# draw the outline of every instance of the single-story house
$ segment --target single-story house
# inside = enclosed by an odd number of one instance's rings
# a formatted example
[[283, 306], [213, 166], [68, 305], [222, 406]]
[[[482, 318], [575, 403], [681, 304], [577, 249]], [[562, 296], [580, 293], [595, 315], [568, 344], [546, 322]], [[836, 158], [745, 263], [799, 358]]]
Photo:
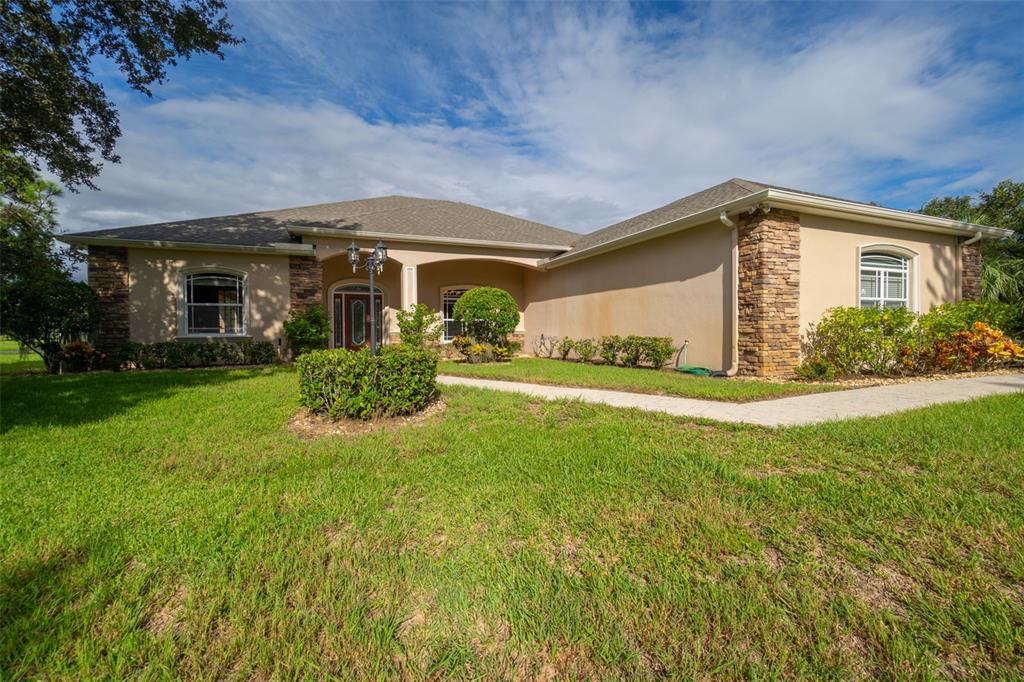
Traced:
[[296, 208], [68, 234], [61, 240], [88, 249], [88, 279], [103, 302], [97, 345], [105, 348], [121, 342], [252, 338], [284, 345], [282, 326], [291, 312], [321, 302], [331, 318], [331, 346], [358, 347], [370, 339], [370, 287], [366, 270], [353, 271], [345, 251], [354, 240], [366, 253], [382, 240], [390, 255], [376, 283], [380, 339], [397, 341], [395, 310], [423, 302], [444, 314], [446, 338], [459, 331], [451, 319], [454, 302], [470, 287], [489, 285], [508, 290], [519, 304], [521, 319], [517, 333], [528, 353], [539, 335], [576, 338], [634, 334], [672, 337], [677, 346], [689, 340], [689, 362], [728, 372], [762, 376], [789, 374], [799, 361], [801, 334], [832, 306], [904, 306], [921, 312], [942, 303], [980, 296], [980, 239], [1009, 237], [1009, 230], [958, 222], [734, 178], [648, 212], [584, 235], [459, 202], [396, 196], [355, 200]]

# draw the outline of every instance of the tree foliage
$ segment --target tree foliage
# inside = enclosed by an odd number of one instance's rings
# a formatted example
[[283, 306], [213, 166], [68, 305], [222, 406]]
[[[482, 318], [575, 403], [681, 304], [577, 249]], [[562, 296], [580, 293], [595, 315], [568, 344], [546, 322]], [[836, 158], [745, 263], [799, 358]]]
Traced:
[[43, 180], [24, 159], [0, 152], [0, 260], [0, 331], [41, 355], [50, 371], [58, 371], [61, 346], [89, 334], [95, 326], [97, 297], [87, 284], [73, 281], [71, 277], [73, 262], [82, 255], [74, 249], [63, 255], [54, 248], [53, 231], [57, 225], [54, 199], [61, 192], [54, 184]]
[[120, 161], [114, 150], [120, 131], [117, 112], [92, 72], [94, 60], [105, 59], [115, 63], [133, 89], [150, 96], [150, 85], [164, 81], [167, 67], [198, 54], [213, 54], [223, 58], [221, 46], [238, 44], [224, 13], [224, 0], [54, 0], [46, 3], [35, 0], [5, 0], [0, 7], [0, 136], [7, 149], [32, 161], [37, 167], [44, 163], [70, 189], [83, 184], [94, 189], [92, 181], [102, 167], [96, 155], [112, 163]]
[[921, 208], [920, 213], [973, 223], [1005, 228], [1015, 230], [1015, 236], [1005, 240], [996, 241], [986, 240], [982, 246], [982, 293], [986, 300], [1004, 302], [1024, 309], [1024, 182], [1015, 182], [1008, 179], [999, 183], [992, 190], [976, 195], [946, 196], [932, 199]]

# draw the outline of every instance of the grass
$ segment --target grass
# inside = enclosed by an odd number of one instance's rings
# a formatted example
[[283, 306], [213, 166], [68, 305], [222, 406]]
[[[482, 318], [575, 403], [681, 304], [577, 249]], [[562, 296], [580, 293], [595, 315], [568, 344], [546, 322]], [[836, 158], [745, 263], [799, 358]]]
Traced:
[[442, 362], [438, 371], [443, 374], [554, 385], [609, 389], [713, 400], [744, 402], [836, 390], [838, 386], [792, 382], [773, 382], [735, 378], [719, 378], [692, 376], [669, 370], [657, 371], [649, 369], [588, 364], [530, 357], [518, 357], [506, 363], [471, 364], [463, 362]]
[[18, 342], [4, 337], [0, 337], [0, 374], [8, 374], [32, 372], [45, 372], [45, 367], [42, 359], [39, 355], [30, 352], [22, 354]]
[[700, 678], [1020, 676], [1024, 649], [1024, 396], [1002, 396], [877, 419], [784, 430], [727, 426], [573, 402], [543, 403], [521, 396], [463, 388], [444, 390], [449, 409], [419, 425], [357, 436], [301, 440], [284, 429], [296, 408], [294, 372], [280, 368], [50, 376], [3, 376], [0, 470], [0, 666], [3, 679], [129, 677], [523, 677]]

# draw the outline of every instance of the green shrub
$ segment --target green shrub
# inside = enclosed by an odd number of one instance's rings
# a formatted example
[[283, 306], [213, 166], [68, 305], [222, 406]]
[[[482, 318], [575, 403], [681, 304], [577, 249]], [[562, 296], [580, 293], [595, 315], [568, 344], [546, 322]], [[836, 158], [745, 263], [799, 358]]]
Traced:
[[495, 361], [500, 362], [509, 361], [520, 345], [516, 343], [509, 343], [502, 345], [496, 345], [488, 343], [482, 343], [465, 336], [455, 336], [451, 344], [464, 358], [468, 362], [474, 364], [485, 363]]
[[293, 310], [289, 320], [284, 322], [283, 330], [293, 357], [297, 357], [312, 350], [327, 348], [330, 331], [329, 321], [322, 305], [317, 303], [309, 306], [303, 311]]
[[926, 341], [948, 340], [957, 332], [971, 329], [978, 321], [990, 327], [1001, 330], [1013, 338], [1020, 338], [1024, 312], [1008, 304], [995, 302], [963, 301], [958, 303], [949, 303], [943, 304], [920, 316], [919, 321], [921, 332]]
[[672, 337], [640, 337], [641, 356], [644, 362], [656, 369], [662, 368], [669, 360], [675, 350]]
[[275, 363], [279, 357], [273, 344], [269, 342], [254, 342], [250, 340], [243, 340], [238, 345], [242, 355], [242, 364], [249, 365], [266, 365]]
[[376, 416], [394, 416], [414, 413], [424, 408], [436, 394], [437, 353], [427, 349], [403, 344], [381, 347], [375, 357], [366, 349], [352, 351], [341, 349], [313, 351], [303, 355], [296, 362], [299, 378], [299, 401], [312, 412], [336, 418], [345, 417], [367, 419]]
[[557, 351], [561, 360], [567, 360], [569, 356], [572, 352], [575, 346], [575, 342], [569, 337], [564, 337], [557, 342]]
[[89, 344], [81, 341], [73, 341], [63, 345], [60, 354], [60, 373], [76, 373], [89, 371], [103, 366], [106, 356], [98, 351]]
[[619, 359], [624, 366], [629, 367], [638, 367], [643, 357], [643, 348], [642, 337], [634, 335], [630, 335], [622, 339], [619, 348]]
[[437, 344], [441, 339], [443, 327], [440, 313], [421, 303], [417, 303], [410, 309], [398, 311], [396, 315], [400, 335], [401, 343], [421, 347]]
[[591, 339], [581, 339], [574, 342], [574, 349], [579, 359], [583, 363], [591, 363], [596, 354], [597, 350], [597, 344]]
[[621, 347], [622, 341], [621, 337], [614, 335], [601, 337], [600, 342], [599, 355], [606, 364], [614, 365], [617, 361], [619, 351]]
[[486, 343], [497, 346], [506, 346], [506, 336], [514, 331], [519, 321], [519, 309], [514, 299], [507, 291], [493, 287], [477, 287], [465, 292], [458, 300], [453, 309], [453, 318], [462, 322], [465, 334], [480, 343]]
[[105, 359], [105, 365], [111, 369], [171, 369], [191, 367], [205, 367], [225, 365], [259, 365], [272, 364], [278, 360], [277, 349], [272, 342], [244, 340], [239, 342], [227, 341], [178, 341], [151, 343], [128, 342]]
[[879, 308], [837, 307], [828, 310], [819, 322], [810, 328], [804, 346], [804, 355], [830, 364], [832, 373], [836, 376], [847, 376], [864, 373], [883, 375], [903, 373], [905, 348], [916, 346], [916, 314], [904, 308]]
[[803, 343], [804, 361], [796, 372], [804, 378], [827, 379], [862, 374], [897, 375], [946, 370], [960, 365], [943, 361], [942, 349], [951, 347], [957, 336], [975, 329], [978, 323], [999, 331], [1019, 324], [1020, 313], [1011, 306], [999, 303], [967, 301], [940, 305], [922, 316], [900, 307], [884, 309], [844, 307], [830, 309], [817, 324], [812, 325]]
[[815, 355], [804, 360], [795, 370], [798, 377], [808, 380], [820, 380], [829, 381], [836, 378], [836, 369], [832, 364], [819, 355]]

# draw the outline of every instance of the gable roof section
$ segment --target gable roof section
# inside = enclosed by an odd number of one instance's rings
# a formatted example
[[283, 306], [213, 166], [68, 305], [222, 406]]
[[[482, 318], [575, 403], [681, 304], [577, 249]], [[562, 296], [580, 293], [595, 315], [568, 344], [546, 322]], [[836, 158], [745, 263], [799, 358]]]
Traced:
[[398, 196], [383, 197], [234, 215], [74, 233], [61, 236], [80, 243], [112, 239], [139, 242], [181, 243], [260, 248], [293, 241], [292, 233], [313, 232], [341, 238], [367, 236], [399, 239], [403, 236], [414, 236], [425, 240], [487, 242], [550, 247], [552, 251], [563, 251], [578, 238], [578, 234], [539, 223], [459, 202]]
[[767, 188], [767, 186], [739, 179], [732, 179], [690, 195], [661, 207], [608, 226], [583, 236], [573, 244], [573, 251], [590, 248], [628, 236], [656, 226], [675, 221], [711, 208], [754, 194]]
[[1003, 238], [1012, 235], [1012, 230], [968, 223], [802, 191], [736, 178], [724, 182], [653, 210], [603, 228], [583, 236], [574, 243], [572, 249], [543, 261], [544, 267], [555, 267], [718, 219], [723, 214], [734, 214], [761, 205], [822, 215], [838, 217], [909, 229], [966, 236], [979, 234], [991, 238]]

